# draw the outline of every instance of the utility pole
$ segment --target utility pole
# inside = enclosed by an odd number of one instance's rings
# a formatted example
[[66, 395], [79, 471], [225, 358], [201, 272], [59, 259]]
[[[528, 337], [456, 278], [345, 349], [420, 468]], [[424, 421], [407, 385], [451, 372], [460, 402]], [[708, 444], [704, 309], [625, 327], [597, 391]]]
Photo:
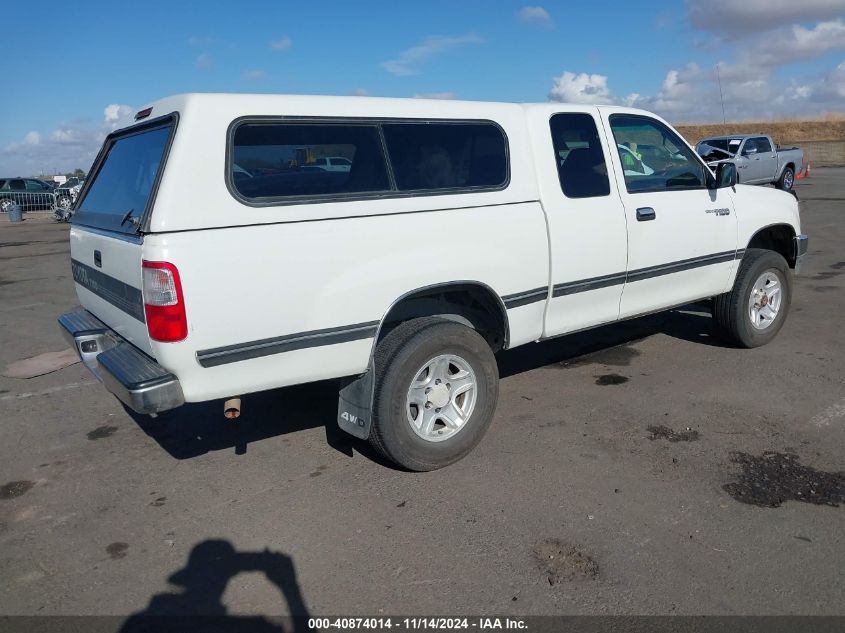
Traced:
[[720, 64], [716, 64], [716, 68], [717, 80], [719, 86], [721, 107], [723, 116], [723, 125], [726, 125], [726, 120], [724, 102], [722, 87], [720, 78], [719, 65]]

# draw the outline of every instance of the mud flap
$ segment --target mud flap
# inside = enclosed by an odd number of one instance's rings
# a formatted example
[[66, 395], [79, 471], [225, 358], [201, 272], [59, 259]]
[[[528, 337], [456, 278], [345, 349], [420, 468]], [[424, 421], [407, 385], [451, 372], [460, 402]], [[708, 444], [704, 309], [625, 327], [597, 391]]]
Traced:
[[374, 367], [372, 359], [366, 372], [348, 384], [339, 391], [338, 412], [338, 425], [344, 431], [361, 439], [368, 439], [372, 420], [372, 405], [374, 394]]

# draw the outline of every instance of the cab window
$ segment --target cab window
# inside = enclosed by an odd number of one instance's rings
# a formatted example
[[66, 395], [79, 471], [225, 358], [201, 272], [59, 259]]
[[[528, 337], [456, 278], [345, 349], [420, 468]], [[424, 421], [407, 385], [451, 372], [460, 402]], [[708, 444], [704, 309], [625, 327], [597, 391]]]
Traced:
[[627, 190], [631, 193], [637, 193], [706, 188], [707, 176], [704, 166], [684, 142], [669, 128], [656, 120], [634, 115], [612, 115], [609, 120], [622, 167]]
[[767, 138], [763, 137], [760, 137], [754, 140], [756, 140], [757, 149], [758, 153], [772, 153], [772, 148], [771, 144]]
[[757, 139], [753, 138], [748, 138], [743, 146], [742, 155], [746, 156], [756, 154], [759, 150]]

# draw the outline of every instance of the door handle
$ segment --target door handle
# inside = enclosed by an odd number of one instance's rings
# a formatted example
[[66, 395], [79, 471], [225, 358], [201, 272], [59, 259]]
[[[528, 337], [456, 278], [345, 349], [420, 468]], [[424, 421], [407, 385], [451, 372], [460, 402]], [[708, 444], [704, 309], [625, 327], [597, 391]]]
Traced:
[[648, 221], [656, 219], [656, 213], [654, 209], [650, 207], [645, 207], [636, 209], [636, 217], [638, 221]]

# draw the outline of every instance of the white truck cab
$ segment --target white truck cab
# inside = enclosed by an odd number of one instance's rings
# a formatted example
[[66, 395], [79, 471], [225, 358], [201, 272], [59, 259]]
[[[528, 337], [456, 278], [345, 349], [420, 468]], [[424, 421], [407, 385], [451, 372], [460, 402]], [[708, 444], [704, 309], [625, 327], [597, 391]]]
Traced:
[[[721, 165], [714, 174], [668, 123], [649, 113], [628, 108], [558, 104], [512, 104], [432, 100], [189, 93], [158, 101], [138, 112], [135, 124], [108, 136], [77, 203], [70, 236], [73, 274], [82, 311], [62, 315], [58, 322], [87, 365], [127, 407], [155, 415], [189, 402], [239, 398], [244, 394], [329, 378], [343, 378], [337, 421], [344, 430], [369, 441], [388, 458], [411, 470], [430, 470], [459, 460], [478, 443], [493, 418], [498, 392], [497, 351], [713, 297], [715, 323], [735, 343], [750, 348], [770, 341], [782, 326], [791, 300], [791, 275], [808, 249], [794, 196], [778, 191], [737, 185], [734, 164]], [[322, 169], [319, 159], [345, 158], [348, 169]]]

